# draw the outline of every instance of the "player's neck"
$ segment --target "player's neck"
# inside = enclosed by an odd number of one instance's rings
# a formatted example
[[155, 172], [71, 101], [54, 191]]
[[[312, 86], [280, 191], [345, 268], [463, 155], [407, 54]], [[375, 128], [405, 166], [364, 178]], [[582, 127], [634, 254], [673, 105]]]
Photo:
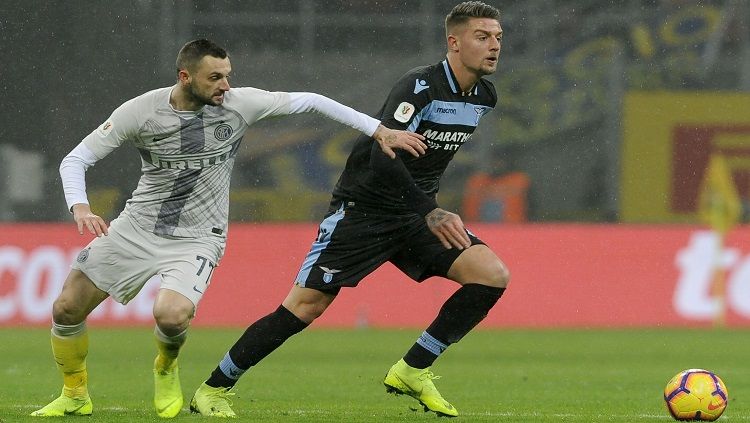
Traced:
[[194, 99], [184, 88], [177, 84], [171, 90], [169, 102], [173, 109], [177, 111], [196, 111], [202, 108], [204, 104]]
[[447, 59], [451, 69], [459, 85], [460, 90], [465, 93], [470, 91], [480, 79], [481, 75], [469, 69], [461, 63], [461, 62], [456, 56], [449, 53]]

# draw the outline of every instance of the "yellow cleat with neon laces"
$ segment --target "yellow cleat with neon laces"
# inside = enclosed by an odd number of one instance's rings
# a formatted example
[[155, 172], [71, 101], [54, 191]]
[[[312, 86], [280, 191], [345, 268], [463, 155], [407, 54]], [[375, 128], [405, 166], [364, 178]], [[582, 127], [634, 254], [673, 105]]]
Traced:
[[92, 415], [93, 405], [89, 396], [78, 398], [69, 397], [62, 394], [59, 397], [44, 407], [31, 413], [30, 416], [41, 417], [58, 417], [67, 415], [84, 416]]
[[432, 381], [440, 377], [435, 375], [428, 369], [419, 369], [408, 366], [402, 358], [389, 370], [383, 382], [388, 393], [393, 393], [397, 395], [408, 395], [418, 400], [423, 407], [425, 411], [431, 411], [440, 416], [453, 417], [458, 416], [458, 411], [449, 403], [440, 394]]
[[180, 384], [178, 367], [176, 361], [168, 370], [161, 371], [154, 369], [154, 405], [158, 416], [164, 418], [175, 418], [180, 411], [184, 402]]
[[196, 392], [190, 404], [190, 408], [191, 412], [200, 414], [205, 416], [231, 418], [237, 417], [231, 407], [232, 403], [230, 397], [235, 394], [229, 392], [229, 388], [223, 387], [215, 388], [202, 383]]

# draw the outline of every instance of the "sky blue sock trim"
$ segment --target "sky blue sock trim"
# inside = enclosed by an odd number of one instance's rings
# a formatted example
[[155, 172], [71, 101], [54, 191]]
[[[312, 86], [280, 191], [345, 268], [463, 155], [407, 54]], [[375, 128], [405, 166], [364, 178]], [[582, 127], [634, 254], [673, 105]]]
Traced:
[[417, 344], [421, 346], [430, 352], [438, 356], [447, 348], [447, 345], [442, 343], [425, 331], [424, 331], [417, 340]]
[[223, 374], [229, 378], [234, 380], [238, 380], [246, 371], [248, 369], [242, 369], [235, 365], [231, 359], [229, 353], [227, 352], [224, 357], [219, 364], [219, 367]]

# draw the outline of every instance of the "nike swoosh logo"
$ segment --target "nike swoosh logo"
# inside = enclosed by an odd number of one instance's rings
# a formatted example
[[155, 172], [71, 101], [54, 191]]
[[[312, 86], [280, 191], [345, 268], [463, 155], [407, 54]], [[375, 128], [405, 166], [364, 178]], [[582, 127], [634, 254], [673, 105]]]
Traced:
[[198, 287], [194, 285], [193, 288], [193, 290], [197, 292], [202, 294], [204, 292], [202, 291], [197, 288]]
[[425, 80], [416, 79], [415, 83], [414, 94], [417, 94], [424, 90], [429, 88], [429, 86]]
[[720, 408], [725, 404], [723, 403], [715, 404], [712, 402], [710, 403], [709, 403], [707, 407], [709, 411], [712, 411]]
[[157, 406], [157, 413], [161, 413], [163, 412], [173, 404], [177, 401], [179, 401], [176, 399], [174, 400], [165, 406], [161, 408], [158, 408]]

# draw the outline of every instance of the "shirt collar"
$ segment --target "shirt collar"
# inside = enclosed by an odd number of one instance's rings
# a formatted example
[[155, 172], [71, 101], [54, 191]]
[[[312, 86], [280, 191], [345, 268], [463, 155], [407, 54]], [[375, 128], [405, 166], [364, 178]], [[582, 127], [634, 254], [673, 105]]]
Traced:
[[459, 94], [463, 96], [476, 95], [478, 94], [478, 83], [473, 86], [468, 92], [459, 92], [459, 88], [460, 86], [449, 64], [447, 59], [442, 61], [443, 66], [449, 85], [451, 89], [454, 94]]

